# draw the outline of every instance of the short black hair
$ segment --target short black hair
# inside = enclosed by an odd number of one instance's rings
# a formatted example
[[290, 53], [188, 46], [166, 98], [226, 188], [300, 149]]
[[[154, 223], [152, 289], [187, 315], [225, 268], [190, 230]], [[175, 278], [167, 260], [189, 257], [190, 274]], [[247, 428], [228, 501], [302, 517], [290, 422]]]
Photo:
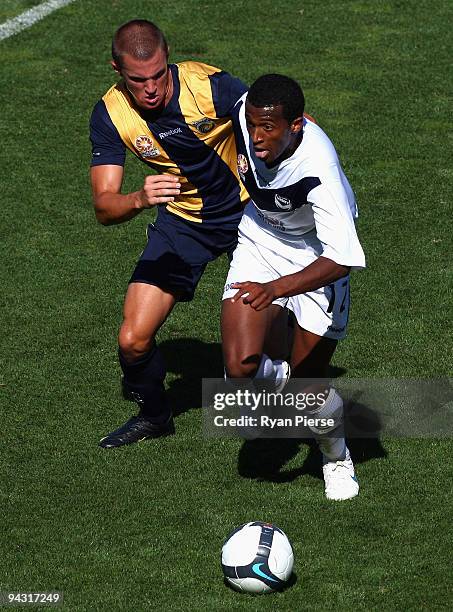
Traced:
[[114, 35], [112, 43], [112, 57], [117, 64], [121, 67], [121, 60], [123, 55], [130, 55], [136, 59], [141, 60], [147, 60], [152, 58], [158, 49], [162, 49], [168, 57], [168, 44], [161, 30], [153, 23], [147, 20], [137, 19], [128, 22], [119, 27]]
[[294, 80], [284, 75], [272, 73], [260, 76], [251, 86], [247, 95], [247, 102], [256, 107], [261, 108], [267, 106], [271, 106], [281, 105], [285, 119], [291, 124], [298, 117], [302, 117], [304, 112], [305, 104], [305, 100], [303, 92], [299, 84]]

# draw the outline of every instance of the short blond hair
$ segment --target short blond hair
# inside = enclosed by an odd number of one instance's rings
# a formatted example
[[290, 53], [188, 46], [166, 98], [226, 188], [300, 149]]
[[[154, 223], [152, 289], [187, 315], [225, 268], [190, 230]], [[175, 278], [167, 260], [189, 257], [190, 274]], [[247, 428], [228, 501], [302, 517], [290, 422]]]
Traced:
[[138, 19], [129, 21], [118, 28], [114, 35], [112, 43], [112, 56], [114, 61], [121, 67], [121, 60], [124, 55], [129, 55], [139, 60], [147, 60], [154, 56], [157, 51], [161, 48], [168, 57], [168, 44], [161, 30], [153, 23], [147, 20], [140, 20]]

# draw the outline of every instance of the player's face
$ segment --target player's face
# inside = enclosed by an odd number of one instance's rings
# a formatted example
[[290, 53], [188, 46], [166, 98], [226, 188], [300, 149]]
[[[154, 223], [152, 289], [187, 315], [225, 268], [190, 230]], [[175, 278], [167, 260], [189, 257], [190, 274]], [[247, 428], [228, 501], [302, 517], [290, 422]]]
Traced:
[[261, 107], [256, 107], [247, 102], [245, 108], [245, 113], [247, 128], [254, 147], [255, 154], [259, 159], [263, 160], [266, 166], [270, 167], [280, 162], [290, 156], [294, 151], [300, 142], [302, 133], [303, 118], [297, 118], [290, 125], [283, 115], [283, 108], [281, 105]]
[[163, 49], [159, 49], [151, 59], [145, 60], [139, 60], [129, 55], [124, 55], [120, 66], [113, 62], [112, 63], [113, 68], [122, 76], [128, 90], [133, 97], [136, 103], [141, 109], [149, 111], [156, 111], [161, 110], [170, 99], [172, 92], [172, 83], [171, 74], [168, 68], [167, 61], [167, 55]]

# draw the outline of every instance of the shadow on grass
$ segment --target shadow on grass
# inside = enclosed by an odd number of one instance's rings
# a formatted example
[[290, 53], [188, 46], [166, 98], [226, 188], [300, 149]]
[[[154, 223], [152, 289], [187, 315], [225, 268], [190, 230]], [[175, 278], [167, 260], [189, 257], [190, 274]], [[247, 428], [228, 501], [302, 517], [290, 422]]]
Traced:
[[[293, 587], [297, 583], [298, 577], [297, 579], [297, 574], [293, 571], [291, 575], [287, 581], [280, 588], [266, 594], [269, 595], [278, 596], [279, 593], [282, 593]], [[241, 593], [242, 595], [246, 595], [250, 596], [255, 597], [259, 596], [259, 594], [251, 593], [240, 589], [234, 588], [232, 584], [224, 577], [224, 584], [227, 588], [236, 593]]]
[[[180, 338], [159, 343], [169, 373], [177, 375], [177, 379], [169, 381], [167, 395], [175, 417], [192, 409], [199, 409], [202, 404], [202, 378], [221, 378], [223, 374], [223, 362], [221, 344], [204, 342], [193, 338]], [[314, 440], [293, 438], [277, 439], [267, 439], [245, 440], [238, 454], [238, 471], [241, 476], [275, 482], [290, 482], [306, 474], [322, 479], [321, 455]], [[380, 426], [379, 416], [357, 398], [345, 405], [347, 442], [355, 464], [360, 464], [372, 459], [386, 457], [387, 453], [379, 440]], [[308, 454], [300, 467], [284, 470], [285, 466], [299, 453], [304, 446], [308, 446]], [[331, 378], [339, 378], [348, 371], [344, 368], [332, 366], [330, 372]], [[357, 428], [362, 432], [361, 437], [356, 434]], [[369, 437], [363, 434], [369, 431]]]
[[[291, 482], [303, 475], [310, 475], [317, 478], [322, 479], [322, 458], [317, 444], [313, 438], [304, 439], [296, 438], [263, 438], [252, 440], [246, 440], [239, 451], [238, 460], [238, 472], [242, 477], [277, 483], [284, 483]], [[352, 401], [345, 405], [345, 428], [348, 447], [355, 465], [364, 463], [372, 459], [386, 457], [387, 453], [379, 439], [381, 428], [379, 416], [367, 406], [356, 401]], [[291, 461], [301, 450], [303, 446], [308, 446], [308, 453], [302, 465], [296, 468], [284, 469], [285, 465]]]
[[183, 338], [173, 340], [166, 340], [159, 344], [166, 363], [167, 371], [178, 376], [177, 380], [172, 380], [168, 383], [167, 396], [174, 415], [176, 416], [194, 408], [200, 408], [202, 404], [202, 378], [223, 378], [223, 361], [221, 343], [207, 343], [193, 338]]

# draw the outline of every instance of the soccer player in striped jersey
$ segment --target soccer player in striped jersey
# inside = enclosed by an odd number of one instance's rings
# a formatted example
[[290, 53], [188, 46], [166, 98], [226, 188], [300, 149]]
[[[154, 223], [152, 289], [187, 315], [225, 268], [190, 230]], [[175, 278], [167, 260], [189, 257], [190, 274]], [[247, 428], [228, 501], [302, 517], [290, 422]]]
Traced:
[[[365, 257], [355, 229], [357, 210], [354, 194], [342, 169], [333, 145], [321, 128], [304, 113], [304, 94], [296, 82], [282, 75], [271, 74], [260, 77], [242, 97], [235, 108], [234, 119], [238, 157], [238, 171], [251, 198], [239, 226], [239, 240], [228, 274], [222, 304], [222, 336], [226, 376], [230, 378], [248, 378], [267, 379], [279, 384], [285, 379], [281, 361], [274, 361], [264, 351], [265, 342], [283, 306], [293, 312], [295, 322], [291, 361], [292, 377], [307, 379], [327, 378], [329, 363], [339, 340], [345, 336], [349, 309], [349, 271], [365, 267]], [[313, 432], [322, 450], [326, 497], [339, 500], [357, 496], [359, 487], [341, 426], [343, 409], [341, 397], [330, 385], [307, 415], [321, 419], [334, 419], [335, 426], [314, 428]]]
[[[124, 223], [150, 207], [158, 207], [157, 221], [148, 227], [148, 241], [132, 275], [126, 294], [123, 320], [119, 333], [119, 359], [123, 373], [123, 388], [127, 396], [138, 403], [140, 412], [101, 440], [100, 447], [110, 448], [174, 433], [171, 409], [168, 405], [164, 388], [165, 366], [155, 339], [156, 333], [169, 315], [177, 301], [189, 301], [208, 262], [225, 253], [232, 253], [237, 241], [237, 228], [248, 195], [239, 178], [231, 115], [234, 105], [247, 88], [243, 83], [220, 69], [198, 62], [168, 63], [169, 49], [164, 36], [156, 25], [146, 20], [133, 20], [120, 27], [115, 34], [112, 46], [112, 66], [121, 78], [96, 104], [91, 117], [90, 134], [92, 145], [91, 180], [96, 218], [104, 225]], [[149, 174], [140, 188], [130, 193], [122, 192], [126, 148], [157, 174]]]

